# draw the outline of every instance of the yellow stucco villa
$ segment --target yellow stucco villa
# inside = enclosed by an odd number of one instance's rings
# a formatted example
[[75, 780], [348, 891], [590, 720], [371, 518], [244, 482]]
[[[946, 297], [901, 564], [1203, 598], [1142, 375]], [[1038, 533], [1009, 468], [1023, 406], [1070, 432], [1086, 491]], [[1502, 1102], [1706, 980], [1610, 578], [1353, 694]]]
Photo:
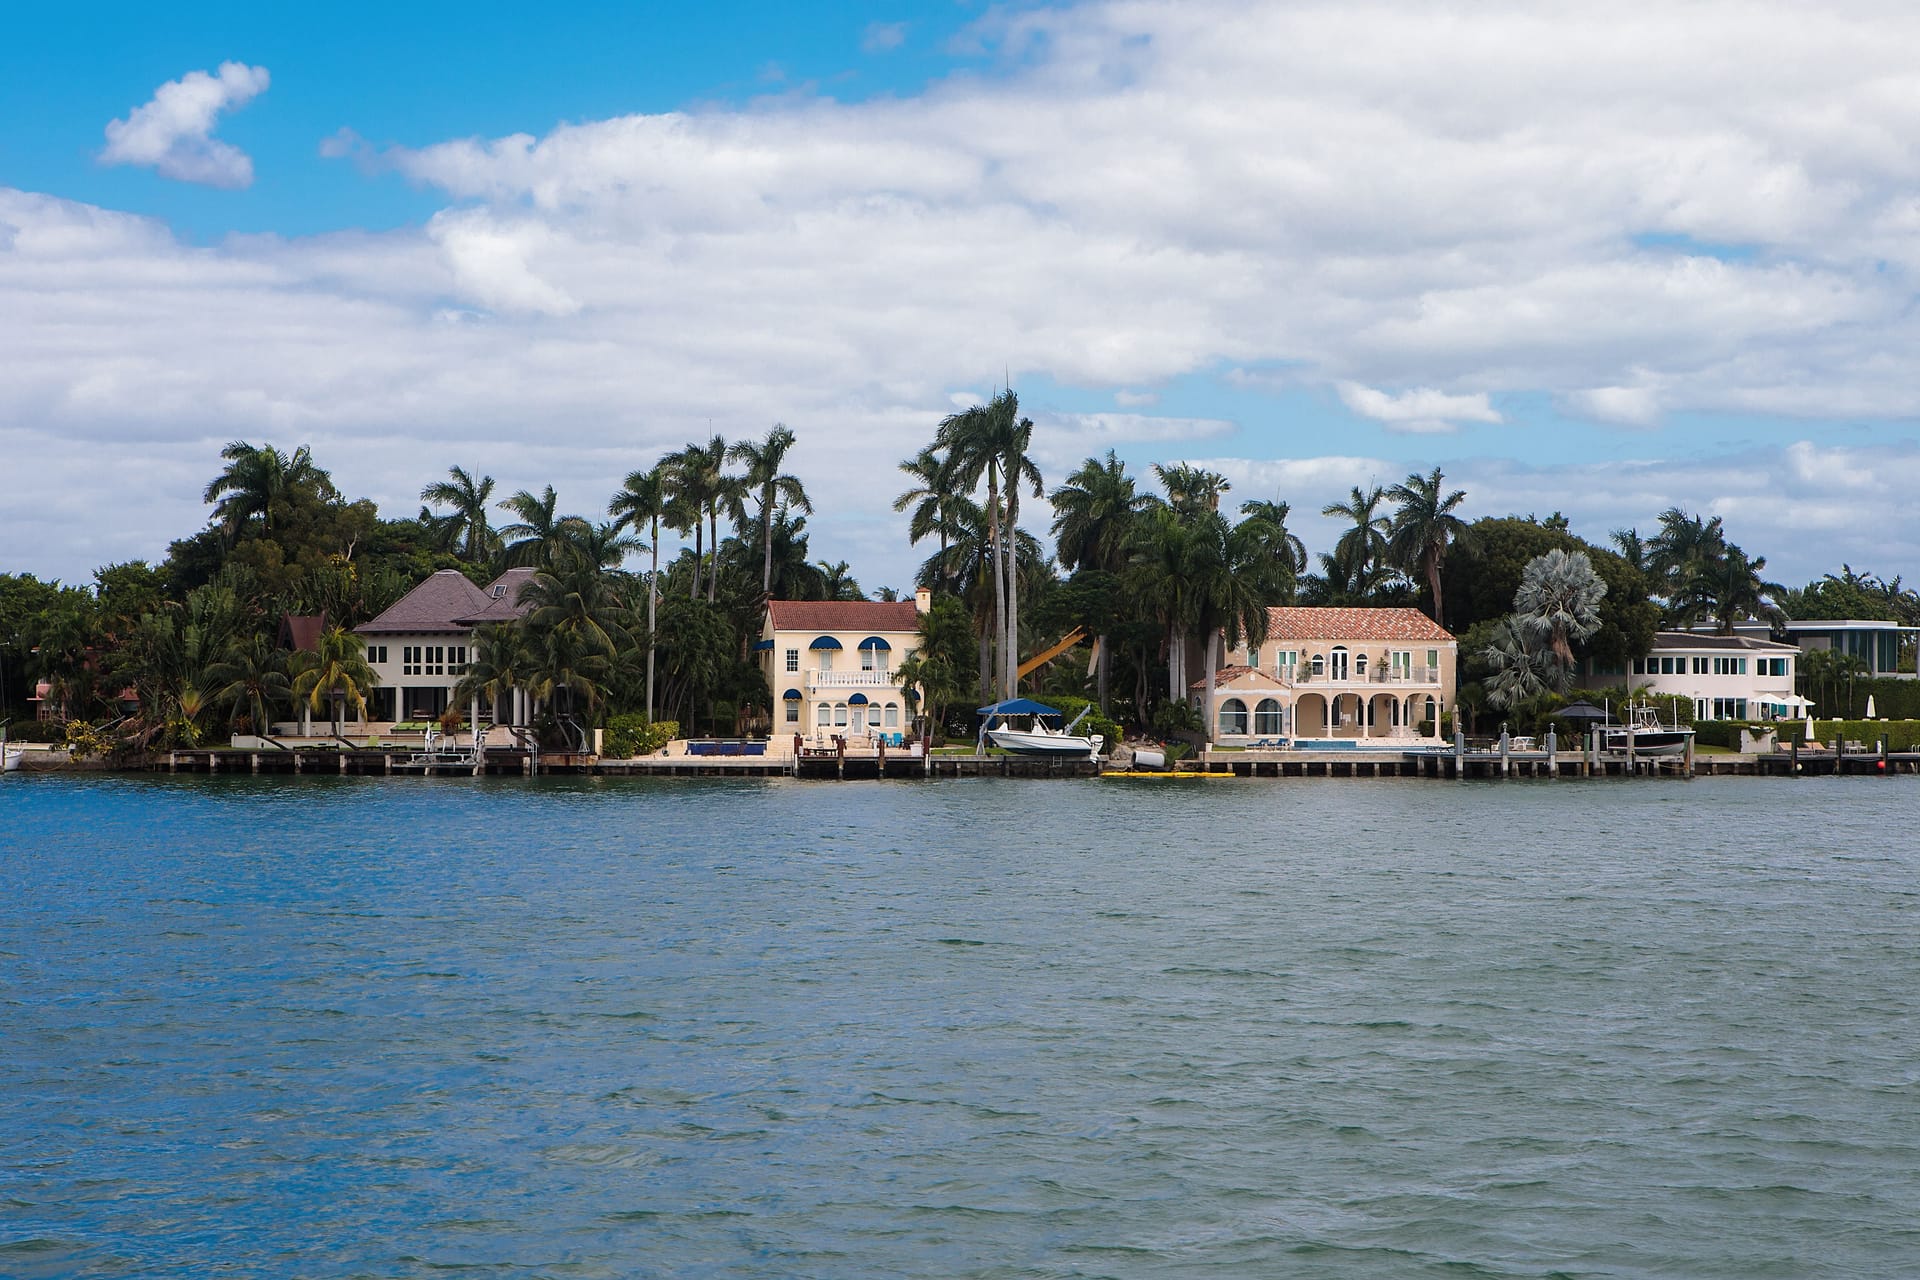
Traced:
[[772, 736], [799, 735], [819, 746], [837, 737], [899, 745], [911, 727], [912, 713], [896, 673], [917, 643], [919, 615], [929, 607], [929, 595], [922, 590], [913, 601], [887, 602], [768, 601], [761, 637], [754, 646], [775, 701]]

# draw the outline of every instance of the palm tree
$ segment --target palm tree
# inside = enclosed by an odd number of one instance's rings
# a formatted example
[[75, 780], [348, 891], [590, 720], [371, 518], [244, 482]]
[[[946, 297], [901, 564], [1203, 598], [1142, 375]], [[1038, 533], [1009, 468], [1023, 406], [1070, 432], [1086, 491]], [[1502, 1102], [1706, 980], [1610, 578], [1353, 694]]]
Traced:
[[206, 489], [202, 500], [215, 505], [215, 517], [223, 525], [229, 542], [257, 516], [263, 532], [270, 532], [290, 511], [294, 503], [303, 498], [332, 500], [338, 496], [328, 474], [313, 463], [309, 448], [303, 445], [287, 456], [270, 445], [252, 446], [242, 440], [229, 443], [220, 455], [228, 464]]
[[1442, 496], [1443, 472], [1438, 466], [1427, 476], [1411, 473], [1404, 482], [1391, 487], [1385, 495], [1399, 506], [1389, 524], [1387, 554], [1409, 578], [1424, 577], [1433, 601], [1433, 620], [1444, 627], [1441, 571], [1449, 544], [1467, 535], [1467, 526], [1453, 511], [1466, 499], [1464, 489]]
[[253, 632], [235, 638], [228, 646], [224, 657], [209, 670], [209, 680], [215, 686], [213, 694], [215, 701], [228, 707], [233, 715], [245, 714], [255, 734], [271, 735], [274, 707], [292, 702], [292, 686], [287, 672], [284, 652], [273, 645], [264, 632]]
[[1556, 660], [1551, 649], [1535, 643], [1522, 631], [1514, 615], [1499, 619], [1487, 646], [1480, 655], [1492, 672], [1484, 683], [1489, 704], [1497, 708], [1508, 709], [1565, 686], [1565, 671]]
[[582, 698], [591, 714], [604, 698], [604, 682], [620, 649], [630, 644], [631, 617], [621, 604], [610, 577], [587, 554], [576, 554], [537, 574], [521, 589], [520, 602], [528, 610], [523, 618], [530, 644], [540, 659], [543, 682]]
[[951, 477], [963, 490], [972, 491], [984, 476], [987, 484], [989, 533], [994, 556], [996, 639], [999, 643], [1002, 697], [1013, 697], [1017, 691], [1018, 645], [1018, 592], [1014, 530], [1018, 527], [1019, 498], [1022, 487], [1030, 487], [1035, 498], [1043, 495], [1042, 477], [1028, 456], [1033, 428], [1031, 420], [1019, 416], [1017, 395], [1008, 388], [994, 396], [991, 402], [942, 419], [934, 447], [945, 451]]
[[1387, 516], [1378, 514], [1378, 508], [1385, 495], [1384, 490], [1376, 485], [1364, 491], [1358, 486], [1352, 487], [1349, 500], [1327, 504], [1323, 509], [1322, 516], [1346, 518], [1353, 526], [1337, 540], [1333, 555], [1345, 567], [1350, 578], [1367, 576], [1367, 571], [1386, 559], [1392, 522]]
[[816, 566], [822, 576], [823, 598], [830, 601], [859, 601], [867, 598], [852, 575], [849, 564], [845, 560], [831, 565], [822, 559]]
[[647, 624], [648, 642], [646, 689], [647, 718], [650, 724], [654, 719], [655, 701], [656, 638], [658, 597], [659, 527], [667, 505], [668, 478], [663, 464], [649, 470], [629, 472], [621, 489], [609, 503], [608, 514], [615, 518], [617, 527], [627, 528], [637, 535], [646, 527], [648, 549], [651, 559], [648, 580]]
[[795, 434], [783, 424], [776, 423], [764, 441], [758, 444], [748, 441], [735, 442], [727, 451], [728, 458], [744, 465], [746, 472], [742, 480], [743, 487], [757, 500], [763, 543], [763, 595], [770, 593], [773, 555], [773, 515], [776, 504], [810, 514], [813, 507], [799, 478], [780, 471], [787, 452], [795, 442]]
[[1194, 620], [1205, 648], [1202, 708], [1205, 738], [1211, 742], [1216, 729], [1214, 707], [1220, 649], [1246, 646], [1255, 653], [1267, 638], [1270, 600], [1259, 566], [1266, 557], [1262, 528], [1252, 519], [1230, 529], [1225, 519], [1211, 511], [1199, 521], [1191, 584], [1194, 600]]
[[490, 558], [498, 548], [498, 541], [489, 525], [487, 513], [488, 503], [496, 482], [488, 475], [477, 480], [462, 467], [449, 467], [449, 479], [425, 485], [420, 495], [421, 501], [450, 510], [447, 515], [438, 518], [451, 535], [462, 542], [461, 557], [471, 563], [480, 563]]
[[[1056, 513], [1052, 528], [1060, 561], [1071, 571], [1092, 570], [1113, 574], [1123, 571], [1130, 556], [1137, 520], [1153, 504], [1150, 496], [1140, 494], [1114, 451], [1109, 450], [1104, 461], [1090, 457], [1049, 497]], [[1109, 635], [1101, 634], [1095, 640], [1098, 654], [1096, 696], [1103, 713], [1108, 710], [1111, 659]]]
[[723, 507], [731, 513], [741, 511], [743, 495], [739, 480], [724, 473], [729, 450], [723, 437], [716, 434], [703, 446], [693, 441], [663, 461], [669, 468], [670, 513], [682, 520], [690, 518], [695, 537], [695, 568], [692, 591], [697, 599], [704, 558], [710, 541], [715, 558], [714, 572], [707, 574], [709, 604], [715, 600], [717, 589], [718, 516]]
[[1249, 500], [1241, 505], [1241, 512], [1250, 526], [1249, 535], [1261, 551], [1251, 570], [1266, 586], [1267, 593], [1275, 603], [1289, 603], [1294, 600], [1300, 579], [1308, 566], [1308, 555], [1303, 541], [1289, 529], [1290, 504], [1284, 501]]
[[1772, 601], [1787, 591], [1782, 585], [1761, 578], [1767, 562], [1765, 556], [1749, 558], [1738, 545], [1725, 543], [1717, 557], [1695, 559], [1684, 572], [1670, 602], [1677, 620], [1686, 627], [1706, 617], [1715, 621], [1720, 635], [1733, 635], [1734, 622], [1748, 618], [1762, 618], [1777, 624], [1784, 621], [1784, 614]]
[[525, 689], [537, 679], [537, 659], [528, 641], [528, 633], [524, 623], [516, 621], [484, 624], [476, 629], [470, 660], [466, 673], [454, 690], [454, 700], [465, 703], [484, 702], [495, 707], [506, 702], [508, 723], [518, 723], [532, 708], [518, 709], [512, 704], [515, 694]]
[[[958, 503], [967, 501], [966, 496], [954, 493], [948, 464], [936, 449], [929, 447], [920, 450], [913, 459], [899, 464], [899, 470], [908, 475], [915, 485], [895, 498], [893, 508], [897, 513], [912, 508], [909, 520], [909, 540], [916, 545], [930, 535], [939, 538], [938, 564], [945, 565], [950, 540], [959, 518]], [[925, 583], [929, 588], [944, 594], [952, 591], [952, 584], [942, 578]]]
[[1170, 505], [1183, 514], [1196, 514], [1203, 511], [1218, 512], [1223, 495], [1232, 488], [1224, 475], [1183, 462], [1171, 465], [1154, 464], [1154, 473], [1167, 492]]
[[1126, 590], [1140, 610], [1159, 624], [1166, 639], [1169, 702], [1182, 703], [1185, 692], [1185, 639], [1199, 616], [1199, 565], [1205, 553], [1204, 534], [1196, 522], [1183, 520], [1171, 506], [1157, 506], [1145, 515], [1136, 538], [1134, 554], [1125, 577]]
[[549, 484], [537, 498], [529, 490], [521, 490], [499, 504], [501, 508], [517, 516], [516, 522], [502, 527], [497, 532], [499, 538], [510, 541], [505, 549], [507, 562], [512, 565], [542, 567], [552, 565], [556, 556], [564, 553], [571, 538], [586, 526], [586, 522], [579, 516], [557, 514], [557, 494]]
[[1686, 578], [1698, 564], [1719, 559], [1727, 552], [1721, 516], [1705, 520], [1675, 507], [1665, 511], [1659, 516], [1660, 530], [1647, 544], [1647, 567], [1663, 584], [1663, 592], [1670, 600], [1680, 592]]
[[1585, 640], [1601, 627], [1599, 607], [1608, 590], [1586, 554], [1557, 548], [1527, 562], [1514, 600], [1513, 627], [1534, 646], [1550, 652], [1562, 677], [1554, 687], [1564, 688], [1564, 676], [1571, 671], [1575, 660], [1570, 643]]
[[1609, 537], [1616, 551], [1635, 571], [1645, 574], [1650, 572], [1650, 551], [1647, 543], [1636, 528], [1613, 530]]
[[331, 719], [333, 736], [338, 737], [342, 729], [340, 715], [343, 705], [352, 705], [364, 715], [365, 694], [378, 683], [378, 677], [365, 660], [364, 643], [359, 636], [335, 625], [321, 633], [314, 650], [297, 655], [292, 687], [293, 696], [315, 712], [331, 704], [333, 713]]

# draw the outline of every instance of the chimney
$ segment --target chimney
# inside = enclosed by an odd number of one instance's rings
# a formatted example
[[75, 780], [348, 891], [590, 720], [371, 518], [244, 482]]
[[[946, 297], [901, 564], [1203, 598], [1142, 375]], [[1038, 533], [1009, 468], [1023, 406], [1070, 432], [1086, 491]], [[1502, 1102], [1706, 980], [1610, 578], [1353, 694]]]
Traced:
[[918, 587], [915, 592], [914, 600], [917, 614], [924, 615], [930, 612], [931, 604], [931, 591], [925, 587]]

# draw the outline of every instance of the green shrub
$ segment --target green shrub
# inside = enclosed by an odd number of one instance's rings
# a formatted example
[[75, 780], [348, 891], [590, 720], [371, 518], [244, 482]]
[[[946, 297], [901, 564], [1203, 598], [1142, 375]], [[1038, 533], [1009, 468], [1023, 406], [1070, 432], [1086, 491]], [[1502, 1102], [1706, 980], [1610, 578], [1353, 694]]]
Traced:
[[679, 735], [680, 727], [677, 721], [650, 722], [643, 713], [610, 716], [603, 737], [603, 749], [606, 756], [615, 759], [629, 759], [655, 753]]
[[[1814, 722], [1816, 739], [1830, 746], [1836, 741], [1856, 741], [1869, 749], [1877, 749], [1879, 739], [1884, 735], [1888, 740], [1888, 749], [1893, 752], [1904, 752], [1920, 749], [1920, 719], [1895, 721], [1885, 720], [1819, 720]], [[1795, 723], [1803, 735], [1804, 728]]]
[[38, 721], [15, 722], [6, 728], [6, 735], [9, 740], [15, 742], [62, 744], [67, 741], [66, 721]]
[[1071, 722], [1085, 709], [1091, 707], [1074, 732], [1085, 734], [1100, 734], [1104, 737], [1103, 749], [1110, 750], [1122, 741], [1123, 731], [1120, 725], [1103, 715], [1097, 707], [1088, 698], [1066, 695], [1050, 697], [1047, 701], [1062, 713], [1062, 727]]

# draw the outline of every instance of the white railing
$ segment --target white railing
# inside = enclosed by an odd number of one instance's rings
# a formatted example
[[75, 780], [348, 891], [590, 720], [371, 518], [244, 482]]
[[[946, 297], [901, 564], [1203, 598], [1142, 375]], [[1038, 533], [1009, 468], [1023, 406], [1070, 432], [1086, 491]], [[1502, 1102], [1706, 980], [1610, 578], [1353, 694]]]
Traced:
[[880, 688], [891, 689], [897, 687], [895, 674], [888, 671], [815, 671], [806, 673], [806, 684], [809, 689], [865, 689]]
[[1395, 671], [1389, 668], [1374, 669], [1364, 673], [1351, 672], [1342, 678], [1329, 673], [1316, 675], [1302, 668], [1290, 674], [1283, 671], [1278, 677], [1282, 683], [1297, 685], [1363, 685], [1438, 686], [1441, 682], [1441, 669], [1432, 667], [1415, 667], [1408, 671]]

